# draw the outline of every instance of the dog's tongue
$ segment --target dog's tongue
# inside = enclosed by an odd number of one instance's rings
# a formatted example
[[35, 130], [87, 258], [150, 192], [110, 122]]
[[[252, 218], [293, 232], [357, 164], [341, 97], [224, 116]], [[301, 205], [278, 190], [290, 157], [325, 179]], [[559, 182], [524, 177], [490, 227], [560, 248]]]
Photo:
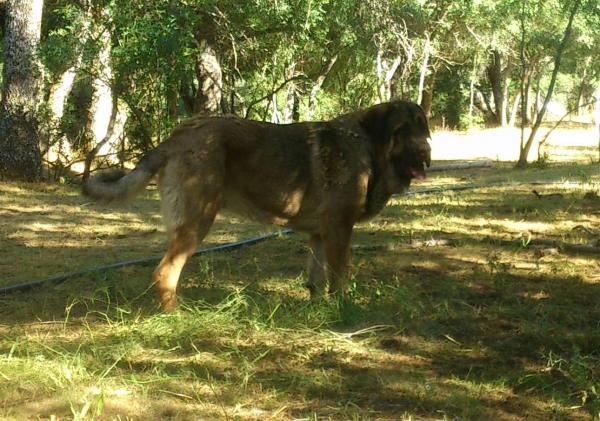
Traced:
[[424, 180], [426, 177], [425, 171], [423, 166], [422, 165], [420, 166], [415, 166], [410, 168], [413, 177], [419, 180]]

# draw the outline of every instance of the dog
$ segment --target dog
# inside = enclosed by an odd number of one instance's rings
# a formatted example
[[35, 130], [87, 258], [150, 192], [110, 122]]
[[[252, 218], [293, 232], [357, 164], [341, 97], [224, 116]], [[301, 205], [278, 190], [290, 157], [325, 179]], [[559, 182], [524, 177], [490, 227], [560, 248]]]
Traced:
[[226, 209], [259, 222], [278, 225], [308, 234], [309, 253], [307, 286], [312, 297], [323, 294], [328, 284], [328, 293], [342, 292], [346, 272], [352, 232], [355, 224], [373, 217], [379, 213], [393, 194], [401, 194], [408, 189], [413, 178], [425, 179], [425, 165], [429, 167], [431, 159], [430, 133], [425, 114], [417, 104], [401, 100], [395, 100], [343, 115], [329, 121], [296, 123], [281, 125], [249, 120], [233, 116], [215, 117], [192, 117], [176, 126], [166, 141], [144, 155], [131, 172], [105, 171], [89, 179], [82, 190], [84, 194], [94, 199], [109, 202], [122, 202], [138, 196], [155, 175], [160, 193], [162, 212], [169, 240], [168, 250], [153, 273], [153, 281], [165, 311], [170, 311], [177, 307], [176, 289], [182, 268], [207, 234], [219, 210]]

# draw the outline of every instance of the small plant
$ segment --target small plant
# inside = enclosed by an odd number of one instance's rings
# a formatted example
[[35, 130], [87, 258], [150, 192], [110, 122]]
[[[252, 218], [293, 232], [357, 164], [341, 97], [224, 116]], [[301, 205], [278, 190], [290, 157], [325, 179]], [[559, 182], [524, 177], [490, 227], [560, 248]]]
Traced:
[[103, 409], [104, 405], [104, 394], [100, 393], [96, 399], [92, 400], [85, 400], [81, 408], [78, 408], [71, 402], [70, 406], [71, 412], [73, 415], [73, 421], [85, 421], [89, 414], [90, 419], [94, 419], [102, 414]]
[[580, 169], [578, 173], [579, 181], [581, 184], [583, 188], [584, 188], [589, 185], [591, 180], [587, 173], [584, 170]]
[[470, 116], [468, 115], [462, 115], [460, 119], [460, 129], [466, 131], [477, 130], [482, 129], [485, 125], [485, 121], [484, 116], [478, 113], [476, 113]]
[[487, 265], [493, 278], [494, 282], [502, 283], [507, 281], [510, 276], [511, 264], [503, 261], [498, 253], [494, 253], [488, 257]]

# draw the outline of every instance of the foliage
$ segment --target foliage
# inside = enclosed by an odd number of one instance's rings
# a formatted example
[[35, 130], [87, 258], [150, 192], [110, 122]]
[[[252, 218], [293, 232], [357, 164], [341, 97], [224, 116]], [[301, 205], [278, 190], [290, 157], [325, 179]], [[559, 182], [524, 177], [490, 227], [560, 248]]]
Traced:
[[[40, 53], [46, 69], [46, 91], [57, 85], [63, 72], [74, 65], [81, 75], [96, 75], [95, 60], [99, 50], [99, 34], [106, 30], [113, 35], [110, 63], [113, 73], [109, 82], [127, 108], [128, 118], [125, 130], [133, 155], [143, 151], [164, 140], [177, 122], [195, 112], [194, 101], [202, 87], [198, 70], [207, 42], [214, 46], [223, 74], [221, 111], [257, 119], [272, 120], [276, 110], [284, 119], [326, 118], [386, 99], [390, 95], [416, 100], [426, 92], [433, 92], [431, 106], [424, 104], [431, 116], [450, 122], [449, 127], [467, 127], [483, 119], [485, 124], [498, 123], [480, 100], [475, 102], [476, 111], [469, 110], [473, 89], [494, 107], [494, 85], [489, 72], [490, 55], [494, 50], [502, 60], [500, 69], [506, 77], [500, 82], [505, 92], [505, 113], [510, 113], [520, 91], [520, 80], [525, 73], [518, 49], [524, 34], [524, 58], [533, 70], [531, 80], [532, 98], [547, 91], [552, 67], [550, 59], [556, 52], [572, 0], [537, 1], [446, 0], [435, 2], [427, 0], [387, 0], [371, 3], [354, 0], [293, 0], [248, 2], [199, 0], [173, 2], [111, 0], [92, 4], [63, 0], [46, 0]], [[599, 68], [600, 6], [593, 0], [584, 0], [574, 23], [573, 36], [565, 53], [554, 96], [571, 110], [592, 102], [595, 88], [600, 82]], [[82, 134], [71, 115], [64, 116], [63, 132], [74, 146]], [[87, 113], [86, 103], [69, 103], [78, 120]], [[309, 99], [316, 86], [316, 105]], [[327, 70], [328, 64], [334, 57], [336, 63]], [[87, 89], [82, 84], [72, 89]], [[533, 109], [535, 104], [523, 105]]]

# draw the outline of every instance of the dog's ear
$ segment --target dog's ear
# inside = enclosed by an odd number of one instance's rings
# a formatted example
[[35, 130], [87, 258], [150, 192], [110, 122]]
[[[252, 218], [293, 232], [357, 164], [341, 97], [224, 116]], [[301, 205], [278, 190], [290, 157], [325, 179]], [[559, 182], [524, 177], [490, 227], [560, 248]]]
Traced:
[[373, 142], [380, 144], [389, 142], [391, 139], [390, 126], [389, 128], [388, 120], [394, 111], [394, 105], [390, 103], [382, 103], [369, 108], [361, 119], [359, 123], [363, 129], [369, 136]]
[[418, 133], [423, 134], [427, 138], [431, 138], [431, 136], [427, 121], [427, 118], [421, 107], [415, 104], [416, 110], [414, 120], [414, 125]]

